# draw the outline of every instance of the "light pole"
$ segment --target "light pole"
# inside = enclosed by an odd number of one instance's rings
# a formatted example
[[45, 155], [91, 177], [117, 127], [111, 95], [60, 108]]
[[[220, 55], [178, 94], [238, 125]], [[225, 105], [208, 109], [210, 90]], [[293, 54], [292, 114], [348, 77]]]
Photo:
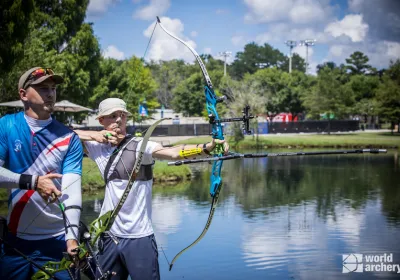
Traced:
[[307, 40], [300, 41], [300, 46], [306, 46], [306, 75], [308, 71], [308, 47], [310, 46], [314, 46], [316, 41], [316, 39], [305, 39]]
[[223, 51], [225, 52], [220, 52], [219, 55], [223, 57], [224, 57], [224, 76], [226, 76], [226, 63], [227, 57], [228, 57], [233, 53], [229, 51]]
[[289, 61], [289, 73], [293, 72], [292, 71], [292, 50], [297, 44], [297, 42], [295, 41], [289, 40], [284, 43], [288, 46], [289, 46], [290, 50]]

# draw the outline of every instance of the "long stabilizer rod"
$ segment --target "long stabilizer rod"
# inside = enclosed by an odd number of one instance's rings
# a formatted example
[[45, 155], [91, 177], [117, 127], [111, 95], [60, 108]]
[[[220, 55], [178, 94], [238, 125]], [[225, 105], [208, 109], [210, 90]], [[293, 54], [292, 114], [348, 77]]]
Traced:
[[173, 165], [177, 166], [186, 164], [190, 164], [204, 162], [208, 162], [228, 160], [242, 158], [257, 158], [272, 157], [295, 156], [323, 155], [349, 154], [357, 154], [370, 153], [372, 154], [387, 153], [387, 149], [356, 149], [354, 150], [344, 150], [324, 151], [302, 152], [293, 152], [271, 153], [248, 153], [244, 154], [234, 153], [228, 154], [227, 156], [217, 157], [211, 157], [199, 159], [187, 160], [176, 161], [172, 162], [168, 162], [168, 165]]

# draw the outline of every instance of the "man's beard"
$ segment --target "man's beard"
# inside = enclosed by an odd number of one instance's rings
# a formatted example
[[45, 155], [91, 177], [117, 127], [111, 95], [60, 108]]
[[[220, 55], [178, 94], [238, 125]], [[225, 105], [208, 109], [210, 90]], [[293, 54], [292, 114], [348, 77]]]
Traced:
[[53, 113], [55, 108], [54, 107], [54, 103], [49, 104], [49, 103], [45, 104], [44, 103], [43, 108], [44, 110], [49, 113]]

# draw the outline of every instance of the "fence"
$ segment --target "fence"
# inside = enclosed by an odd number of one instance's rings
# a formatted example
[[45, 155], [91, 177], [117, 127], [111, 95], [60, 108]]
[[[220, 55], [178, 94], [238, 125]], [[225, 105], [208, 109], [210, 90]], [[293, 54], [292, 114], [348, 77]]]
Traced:
[[[360, 129], [359, 121], [353, 120], [337, 121], [339, 120], [333, 120], [331, 121], [313, 121], [291, 122], [268, 122], [258, 123], [258, 128], [252, 127], [251, 129], [258, 132], [259, 134], [280, 133], [308, 133], [337, 132], [355, 131]], [[205, 123], [203, 124], [184, 124], [160, 125], [156, 127], [152, 135], [155, 136], [188, 136], [211, 135], [211, 125]], [[138, 131], [145, 131], [150, 125], [139, 125], [137, 126], [127, 126], [127, 132], [133, 134]], [[224, 124], [224, 132], [228, 135], [232, 135], [232, 124]], [[93, 127], [82, 128], [83, 130], [87, 129], [92, 130], [102, 130], [103, 128], [99, 126]]]

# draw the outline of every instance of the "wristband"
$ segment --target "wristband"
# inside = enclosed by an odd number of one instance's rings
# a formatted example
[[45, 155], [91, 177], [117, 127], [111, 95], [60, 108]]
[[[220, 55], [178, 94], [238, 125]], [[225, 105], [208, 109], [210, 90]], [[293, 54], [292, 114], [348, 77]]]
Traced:
[[36, 191], [36, 190], [38, 186], [38, 184], [39, 176], [37, 176], [35, 180], [35, 182], [32, 189]]
[[20, 175], [19, 184], [19, 188], [25, 190], [31, 190], [32, 188], [32, 175], [22, 174]]

